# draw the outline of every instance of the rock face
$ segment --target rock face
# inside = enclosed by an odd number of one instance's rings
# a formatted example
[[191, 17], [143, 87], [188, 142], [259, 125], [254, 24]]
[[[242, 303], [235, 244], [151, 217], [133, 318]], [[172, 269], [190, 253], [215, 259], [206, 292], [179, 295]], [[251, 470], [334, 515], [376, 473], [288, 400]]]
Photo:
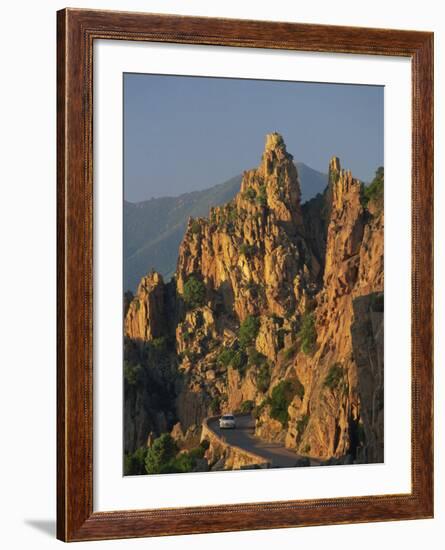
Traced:
[[[383, 328], [383, 293], [374, 293], [356, 298], [353, 303], [354, 315], [355, 320], [351, 327], [353, 352], [358, 372], [358, 384], [364, 433], [363, 443], [360, 458], [364, 463], [383, 462], [384, 458], [383, 448], [384, 430], [383, 406], [384, 402], [384, 379], [383, 356], [384, 333]], [[353, 434], [358, 438], [361, 434]]]
[[248, 315], [270, 313], [283, 316], [299, 307], [304, 308], [308, 296], [313, 290], [312, 281], [320, 269], [316, 259], [306, 245], [300, 199], [300, 188], [297, 172], [291, 156], [286, 150], [282, 137], [278, 134], [269, 134], [266, 139], [266, 146], [259, 168], [244, 172], [239, 195], [225, 206], [211, 209], [209, 219], [201, 218], [190, 221], [179, 251], [177, 275], [177, 287], [180, 295], [183, 291], [184, 285], [190, 275], [199, 273], [206, 287], [208, 299], [214, 308], [221, 305], [227, 313], [235, 312], [239, 320], [244, 320]]
[[[324, 459], [353, 455], [356, 460], [363, 459], [363, 447], [367, 445], [362, 433], [369, 431], [364, 420], [363, 395], [381, 391], [381, 379], [369, 380], [369, 387], [365, 393], [361, 387], [365, 385], [366, 374], [362, 375], [363, 382], [360, 387], [357, 366], [357, 355], [361, 347], [352, 343], [351, 328], [355, 322], [355, 340], [364, 344], [363, 351], [368, 352], [370, 343], [367, 339], [368, 315], [358, 304], [368, 300], [372, 292], [383, 292], [383, 211], [363, 206], [361, 183], [352, 177], [351, 173], [341, 170], [338, 159], [332, 159], [330, 166], [330, 184], [326, 194], [329, 198], [329, 222], [327, 230], [325, 262], [322, 288], [317, 295], [314, 314], [317, 337], [316, 349], [311, 357], [303, 357], [301, 351], [296, 357], [293, 368], [305, 386], [305, 398], [299, 407], [291, 407], [289, 425], [286, 444], [297, 448], [299, 452]], [[374, 359], [383, 367], [383, 349], [372, 344]], [[377, 453], [373, 455], [373, 461], [382, 460], [382, 455]], [[371, 333], [371, 341], [380, 336]], [[379, 427], [374, 428], [382, 435]]]
[[136, 295], [131, 302], [125, 317], [124, 330], [125, 335], [134, 340], [148, 341], [158, 337], [164, 333], [167, 313], [165, 310], [165, 286], [161, 275], [155, 272], [152, 272], [142, 279], [138, 286]]
[[329, 164], [329, 183], [324, 193], [302, 206], [298, 172], [280, 134], [273, 133], [266, 136], [265, 148], [258, 168], [244, 172], [239, 194], [224, 206], [211, 208], [208, 218], [190, 219], [179, 250], [176, 278], [167, 286], [159, 274], [153, 272], [142, 280], [125, 316], [125, 335], [130, 341], [152, 346], [164, 340], [166, 364], [150, 363], [153, 371], [168, 372], [170, 409], [166, 432], [179, 420], [178, 437], [197, 426], [208, 416], [230, 411], [251, 411], [257, 417], [256, 434], [266, 440], [283, 442], [299, 454], [324, 460], [379, 462], [383, 456], [383, 203], [365, 197], [363, 184], [341, 168], [339, 158], [333, 157]]
[[140, 447], [145, 447], [153, 437], [170, 430], [176, 417], [175, 400], [176, 367], [165, 346], [161, 340], [143, 343], [139, 340], [133, 340], [126, 338], [124, 344], [124, 447], [125, 453], [131, 453]]

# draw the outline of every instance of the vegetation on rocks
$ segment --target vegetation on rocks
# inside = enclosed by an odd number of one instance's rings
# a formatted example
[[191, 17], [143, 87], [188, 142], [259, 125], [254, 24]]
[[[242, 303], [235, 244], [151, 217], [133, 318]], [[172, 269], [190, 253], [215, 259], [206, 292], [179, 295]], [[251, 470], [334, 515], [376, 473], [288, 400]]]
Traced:
[[241, 323], [239, 330], [239, 343], [242, 348], [245, 348], [252, 343], [258, 334], [260, 324], [259, 320], [256, 316], [250, 315]]
[[243, 194], [243, 198], [252, 202], [255, 200], [256, 195], [256, 191], [251, 187], [250, 187], [246, 189]]
[[223, 348], [221, 352], [219, 353], [218, 358], [218, 364], [223, 365], [221, 366], [227, 367], [231, 364], [236, 354], [236, 351], [230, 348]]
[[192, 275], [189, 277], [184, 286], [183, 297], [185, 304], [191, 309], [193, 309], [204, 305], [206, 293], [205, 286], [199, 279]]
[[376, 172], [373, 180], [368, 186], [364, 186], [363, 190], [362, 201], [364, 206], [367, 206], [371, 201], [378, 202], [383, 202], [384, 184], [384, 167], [379, 167]]
[[256, 202], [260, 207], [264, 207], [267, 206], [267, 194], [266, 187], [264, 184], [260, 185], [258, 194], [256, 198]]
[[146, 472], [151, 474], [170, 473], [173, 462], [178, 452], [178, 448], [174, 440], [170, 434], [164, 433], [159, 438], [155, 439], [151, 447], [148, 449], [145, 461]]
[[209, 444], [205, 439], [199, 446], [187, 452], [180, 452], [176, 442], [170, 434], [164, 433], [159, 438], [155, 439], [152, 445], [147, 449], [145, 457], [145, 469], [147, 474], [182, 473], [191, 472], [196, 466], [198, 459], [202, 459]]
[[232, 367], [240, 372], [241, 376], [244, 376], [246, 370], [248, 365], [248, 358], [246, 353], [244, 349], [241, 348], [236, 351], [234, 356], [231, 362]]
[[124, 360], [124, 379], [126, 383], [130, 385], [134, 385], [138, 383], [140, 375], [142, 371], [142, 366], [139, 364], [132, 364]]
[[312, 313], [307, 313], [302, 317], [301, 327], [298, 333], [298, 337], [300, 338], [300, 343], [301, 351], [307, 355], [309, 355], [314, 352], [317, 336], [314, 317]]
[[265, 364], [267, 362], [267, 358], [262, 353], [258, 351], [252, 346], [253, 347], [249, 347], [247, 351], [248, 355], [248, 362], [249, 366], [255, 366], [258, 368]]
[[196, 234], [200, 233], [200, 226], [199, 222], [195, 219], [191, 222], [191, 226], [190, 229], [192, 233], [192, 234]]
[[145, 467], [145, 461], [147, 453], [147, 447], [139, 447], [132, 453], [126, 453], [124, 456], [124, 475], [139, 475], [147, 473]]
[[261, 365], [256, 374], [256, 379], [258, 390], [263, 393], [266, 393], [270, 385], [271, 377], [270, 368], [267, 362]]
[[216, 396], [211, 401], [209, 406], [211, 413], [211, 414], [215, 415], [220, 413], [220, 410], [221, 402], [220, 398]]
[[254, 401], [250, 400], [246, 400], [241, 403], [240, 411], [243, 413], [250, 413], [254, 409], [255, 405]]
[[288, 380], [281, 380], [273, 389], [269, 400], [270, 408], [270, 416], [276, 420], [280, 421], [283, 427], [286, 427], [289, 419], [288, 408], [294, 394], [291, 382]]
[[340, 363], [336, 363], [331, 366], [326, 377], [324, 381], [324, 387], [328, 388], [332, 390], [336, 389], [343, 383], [344, 379], [344, 371]]

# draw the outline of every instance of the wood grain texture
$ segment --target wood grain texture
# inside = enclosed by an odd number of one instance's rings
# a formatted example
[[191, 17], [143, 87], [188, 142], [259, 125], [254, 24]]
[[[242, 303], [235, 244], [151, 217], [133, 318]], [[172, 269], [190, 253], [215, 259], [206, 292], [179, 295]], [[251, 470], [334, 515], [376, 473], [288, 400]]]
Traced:
[[[433, 513], [433, 313], [433, 34], [424, 32], [220, 19], [67, 9], [58, 12], [57, 94], [58, 248], [58, 302], [57, 537], [65, 541], [121, 538], [357, 522], [368, 522], [432, 517]], [[99, 38], [294, 50], [399, 56], [409, 57], [412, 62], [412, 210], [412, 490], [409, 494], [213, 506], [176, 509], [105, 512], [93, 512], [93, 480], [92, 463], [93, 441], [93, 333], [93, 242], [92, 89], [93, 41]]]

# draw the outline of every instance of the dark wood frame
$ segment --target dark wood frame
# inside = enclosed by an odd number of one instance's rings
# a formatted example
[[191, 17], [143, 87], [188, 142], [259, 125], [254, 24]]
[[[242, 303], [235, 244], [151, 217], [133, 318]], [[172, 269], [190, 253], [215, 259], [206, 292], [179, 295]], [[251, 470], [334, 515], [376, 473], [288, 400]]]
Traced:
[[[149, 14], [65, 9], [57, 13], [58, 149], [58, 381], [57, 537], [66, 541], [119, 538], [288, 527], [297, 526], [426, 518], [433, 517], [433, 241], [433, 33], [423, 32], [173, 16]], [[412, 62], [412, 422], [412, 491], [408, 494], [386, 495], [167, 509], [107, 512], [93, 512], [93, 392], [93, 248], [92, 221], [93, 217], [92, 116], [93, 41], [97, 39], [167, 42], [322, 52], [336, 52], [409, 57]]]

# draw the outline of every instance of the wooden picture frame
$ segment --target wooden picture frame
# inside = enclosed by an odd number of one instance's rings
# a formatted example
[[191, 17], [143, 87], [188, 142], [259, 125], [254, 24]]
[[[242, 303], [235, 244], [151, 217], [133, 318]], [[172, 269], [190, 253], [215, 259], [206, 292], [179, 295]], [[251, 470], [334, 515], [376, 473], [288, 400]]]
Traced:
[[[65, 9], [57, 13], [58, 48], [57, 59], [58, 226], [58, 299], [57, 538], [66, 541], [73, 541], [307, 526], [313, 525], [428, 518], [433, 516], [433, 154], [433, 34], [428, 32], [325, 26], [319, 25], [220, 19], [149, 14]], [[93, 77], [93, 43], [97, 39], [228, 46], [407, 57], [412, 63], [412, 427], [411, 493], [401, 494], [181, 508], [93, 512], [93, 177], [92, 149], [93, 113], [92, 81]]]

